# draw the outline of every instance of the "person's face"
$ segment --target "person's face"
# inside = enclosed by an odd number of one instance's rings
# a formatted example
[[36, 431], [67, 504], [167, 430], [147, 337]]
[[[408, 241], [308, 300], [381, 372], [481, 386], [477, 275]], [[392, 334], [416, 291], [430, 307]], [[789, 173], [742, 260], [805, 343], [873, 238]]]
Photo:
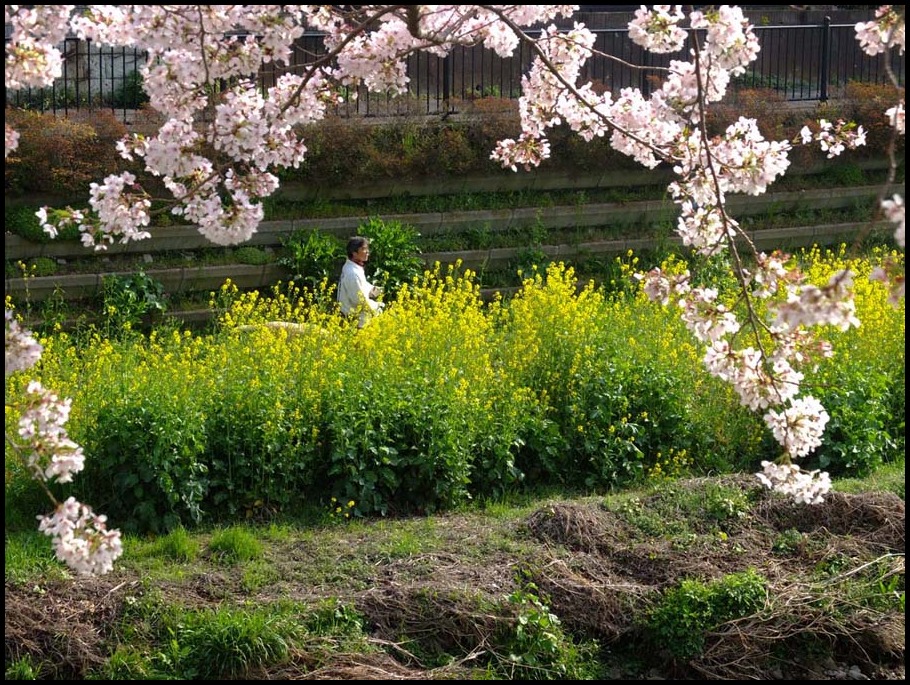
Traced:
[[369, 259], [370, 251], [369, 246], [364, 245], [355, 252], [355, 257], [361, 262], [365, 262]]

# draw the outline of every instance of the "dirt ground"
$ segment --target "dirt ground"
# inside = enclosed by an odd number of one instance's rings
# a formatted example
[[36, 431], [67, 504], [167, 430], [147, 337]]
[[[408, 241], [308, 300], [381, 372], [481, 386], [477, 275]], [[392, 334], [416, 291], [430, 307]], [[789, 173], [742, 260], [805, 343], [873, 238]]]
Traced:
[[[489, 542], [476, 515], [449, 515], [437, 527], [447, 538], [436, 549], [376, 560], [366, 584], [308, 586], [293, 580], [312, 553], [305, 541], [288, 541], [270, 555], [278, 580], [252, 596], [241, 588], [237, 570], [209, 568], [159, 586], [169, 601], [189, 606], [215, 606], [226, 600], [268, 602], [282, 598], [307, 601], [336, 596], [352, 604], [365, 617], [371, 641], [385, 648], [380, 653], [313, 655], [298, 649], [283, 666], [248, 674], [250, 679], [470, 679], [474, 663], [487, 649], [498, 625], [515, 617], [478, 611], [476, 597], [500, 598], [515, 588], [515, 568], [533, 568], [533, 582], [571, 636], [596, 640], [617, 656], [607, 667], [611, 679], [786, 680], [904, 680], [905, 622], [903, 612], [871, 606], [858, 610], [842, 584], [872, 567], [899, 578], [899, 593], [904, 593], [904, 501], [892, 494], [831, 494], [824, 504], [805, 508], [765, 492], [751, 479], [728, 479], [752, 498], [748, 514], [727, 523], [723, 534], [696, 528], [685, 546], [673, 535], [643, 535], [639, 527], [594, 500], [552, 501], [511, 526], [508, 534], [520, 541], [521, 556], [508, 548], [468, 554], [464, 551]], [[49, 582], [39, 587], [5, 584], [5, 663], [27, 654], [52, 665], [52, 677], [78, 680], [105, 662], [112, 649], [112, 628], [142, 583], [138, 573], [119, 570], [105, 577]], [[720, 625], [706, 635], [704, 651], [682, 664], [663, 652], [631, 660], [621, 646], [637, 643], [642, 612], [661, 592], [685, 578], [713, 579], [752, 567], [769, 583], [768, 611]], [[462, 658], [443, 668], [427, 668], [402, 645], [402, 636]], [[801, 658], [780, 658], [780, 645], [806, 640], [825, 647]], [[338, 554], [369, 555], [368, 536], [340, 545]], [[798, 531], [797, 544], [784, 555], [774, 546], [784, 531]], [[819, 567], [831, 568], [835, 560], [841, 564], [836, 574], [819, 578]], [[698, 488], [705, 480], [693, 480], [684, 486]], [[642, 501], [643, 510], [660, 502]], [[818, 586], [828, 586], [819, 602]]]

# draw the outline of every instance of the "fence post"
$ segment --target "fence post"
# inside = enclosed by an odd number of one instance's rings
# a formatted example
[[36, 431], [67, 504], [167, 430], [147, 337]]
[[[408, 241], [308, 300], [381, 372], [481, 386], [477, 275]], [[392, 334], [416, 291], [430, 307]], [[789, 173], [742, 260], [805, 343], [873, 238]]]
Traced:
[[448, 116], [451, 112], [450, 100], [451, 90], [450, 76], [451, 60], [451, 55], [449, 51], [443, 58], [442, 63], [442, 68], [443, 72], [442, 77], [442, 91], [444, 112], [444, 116]]
[[819, 98], [821, 102], [826, 102], [828, 98], [828, 87], [830, 63], [831, 29], [831, 17], [825, 16], [823, 24], [823, 28], [820, 73], [820, 89]]

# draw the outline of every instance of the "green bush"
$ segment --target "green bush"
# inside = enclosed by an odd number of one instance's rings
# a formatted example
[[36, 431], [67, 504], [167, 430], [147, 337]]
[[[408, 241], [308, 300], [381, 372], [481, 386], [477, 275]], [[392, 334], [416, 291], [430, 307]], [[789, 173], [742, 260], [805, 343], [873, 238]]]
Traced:
[[[207, 488], [207, 467], [203, 460], [207, 443], [205, 416], [213, 392], [201, 366], [189, 366], [186, 356], [195, 352], [183, 349], [184, 338], [178, 334], [159, 340], [156, 334], [103, 340], [97, 333], [87, 340], [77, 365], [69, 354], [59, 358], [61, 375], [80, 367], [82, 372], [54, 385], [62, 396], [80, 397], [81, 420], [72, 415], [67, 427], [71, 435], [92, 457], [86, 460], [85, 470], [66, 490], [108, 514], [126, 532], [167, 532], [182, 524], [188, 526], [203, 521], [202, 501]], [[64, 348], [73, 344], [63, 335]], [[48, 363], [53, 359], [52, 344], [49, 353]]]
[[361, 224], [358, 229], [359, 234], [368, 238], [370, 242], [370, 259], [369, 264], [373, 271], [373, 282], [384, 289], [386, 299], [392, 299], [404, 284], [410, 283], [423, 272], [424, 266], [418, 242], [420, 235], [413, 227], [396, 220], [385, 221], [379, 218], [373, 217]]
[[240, 338], [226, 342], [220, 351], [226, 365], [220, 375], [217, 390], [219, 399], [206, 414], [206, 432], [209, 437], [206, 446], [207, 486], [205, 506], [212, 515], [234, 518], [255, 510], [268, 511], [293, 511], [301, 494], [309, 484], [318, 452], [311, 430], [311, 425], [318, 425], [318, 418], [300, 395], [297, 384], [310, 384], [313, 368], [305, 366], [309, 360], [321, 360], [321, 352], [331, 353], [331, 348], [305, 349], [320, 344], [317, 334], [296, 336], [287, 351], [262, 364], [229, 364], [230, 359], [256, 358], [266, 340]]
[[7, 206], [4, 210], [5, 217], [4, 221], [6, 231], [13, 234], [37, 243], [46, 243], [51, 240], [50, 236], [44, 232], [36, 215], [36, 208], [28, 206]]
[[738, 573], [733, 573], [707, 583], [692, 579], [683, 580], [678, 586], [666, 590], [657, 605], [648, 613], [647, 630], [656, 649], [666, 649], [674, 656], [681, 659], [690, 659], [701, 653], [705, 646], [706, 634], [726, 622], [754, 614], [764, 608], [767, 592], [767, 581], [753, 569]]
[[288, 238], [282, 238], [283, 253], [277, 261], [292, 273], [292, 280], [314, 290], [324, 281], [332, 281], [338, 273], [345, 257], [344, 247], [341, 240], [330, 234], [316, 229], [297, 229]]
[[[5, 230], [10, 233], [36, 243], [47, 243], [53, 240], [43, 229], [36, 215], [38, 207], [27, 205], [6, 206], [4, 210], [5, 218]], [[69, 225], [59, 230], [56, 240], [65, 240], [78, 241], [80, 237], [79, 229], [74, 225]]]
[[141, 270], [128, 276], [112, 275], [105, 275], [102, 282], [102, 318], [110, 335], [118, 335], [136, 330], [148, 315], [163, 313], [168, 308], [163, 284]]
[[89, 184], [122, 169], [124, 163], [117, 152], [115, 143], [126, 134], [126, 128], [108, 111], [99, 110], [86, 114], [74, 114], [66, 118], [8, 107], [5, 122], [20, 133], [19, 147], [6, 158], [5, 173], [5, 191], [12, 195], [28, 195], [34, 193], [53, 193], [63, 198], [84, 203], [88, 196]]
[[146, 407], [143, 400], [149, 399], [148, 393], [143, 393], [143, 399], [137, 402], [120, 402], [98, 413], [90, 435], [80, 441], [93, 456], [75, 487], [84, 494], [83, 499], [90, 501], [128, 532], [165, 532], [181, 524], [199, 524], [202, 519], [201, 503], [205, 489], [205, 467], [201, 460], [205, 437], [200, 424], [174, 410], [165, 398], [156, 398], [156, 407]]
[[250, 246], [243, 246], [235, 250], [234, 255], [236, 261], [242, 264], [253, 265], [263, 265], [272, 262], [272, 256], [265, 250], [261, 248]]
[[[329, 482], [338, 501], [355, 501], [357, 513], [401, 513], [445, 509], [467, 499], [472, 463], [477, 454], [477, 444], [491, 421], [484, 416], [483, 400], [495, 398], [488, 392], [497, 377], [486, 354], [480, 353], [475, 346], [485, 340], [490, 323], [482, 317], [480, 296], [472, 284], [443, 279], [439, 274], [427, 274], [421, 288], [404, 288], [398, 301], [357, 334], [356, 345], [347, 353], [344, 367], [338, 369], [340, 385], [330, 384], [325, 406], [325, 432], [330, 447], [327, 472], [322, 480]], [[492, 479], [508, 478], [508, 464], [490, 465]]]
[[500, 645], [494, 652], [506, 656], [493, 665], [505, 680], [591, 680], [596, 670], [596, 643], [576, 645], [563, 628], [559, 617], [538, 597], [536, 584], [528, 583], [508, 596], [508, 603], [518, 613], [514, 625], [503, 631], [496, 638]]

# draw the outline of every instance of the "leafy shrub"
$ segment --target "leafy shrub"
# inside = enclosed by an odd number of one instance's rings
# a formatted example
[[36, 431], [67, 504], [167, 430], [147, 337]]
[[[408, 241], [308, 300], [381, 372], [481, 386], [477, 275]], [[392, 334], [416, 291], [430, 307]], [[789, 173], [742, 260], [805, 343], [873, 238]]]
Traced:
[[110, 106], [117, 108], [137, 109], [149, 101], [149, 97], [144, 88], [142, 75], [140, 71], [136, 70], [124, 77], [114, 89], [110, 97]]
[[792, 113], [792, 108], [788, 106], [786, 98], [783, 94], [772, 88], [738, 88], [723, 101], [709, 106], [706, 124], [711, 135], [718, 135], [743, 115], [755, 119], [764, 138], [776, 140], [792, 139], [795, 134], [794, 128], [797, 123], [802, 124]]
[[322, 281], [333, 281], [338, 273], [345, 257], [344, 247], [341, 240], [330, 234], [316, 229], [295, 230], [288, 238], [282, 238], [283, 253], [277, 261], [290, 271], [295, 282], [303, 284], [312, 289], [316, 289]]
[[179, 525], [199, 524], [203, 515], [201, 504], [206, 488], [206, 466], [201, 460], [206, 444], [204, 416], [212, 388], [197, 361], [198, 349], [177, 332], [161, 340], [154, 331], [147, 340], [139, 335], [112, 340], [93, 333], [77, 347], [67, 334], [58, 334], [46, 342], [47, 363], [57, 379], [54, 386], [62, 396], [78, 398], [67, 427], [72, 438], [90, 454], [83, 473], [66, 489], [106, 513], [127, 532], [166, 532]]
[[[364, 170], [367, 154], [365, 150], [369, 144], [369, 128], [336, 116], [328, 116], [321, 121], [303, 128], [302, 133], [308, 147], [308, 151], [299, 169], [283, 169], [279, 173], [281, 180], [298, 180], [311, 182], [326, 187], [333, 187], [345, 183], [353, 183], [376, 179], [365, 175]], [[345, 155], [338, 154], [338, 150], [345, 150]]]
[[[6, 231], [36, 243], [47, 243], [53, 239], [44, 231], [36, 215], [37, 207], [25, 205], [6, 206], [4, 210]], [[79, 229], [74, 225], [69, 225], [59, 229], [56, 240], [68, 240], [77, 241], [80, 237]]]
[[123, 162], [116, 150], [115, 144], [127, 131], [109, 112], [98, 111], [80, 121], [78, 117], [65, 118], [17, 109], [7, 108], [6, 122], [20, 133], [19, 147], [6, 158], [5, 175], [5, 191], [11, 194], [54, 193], [69, 199], [85, 201], [90, 183], [122, 168]]
[[[580, 486], [601, 487], [639, 479], [661, 454], [685, 452], [700, 453], [695, 445], [704, 445], [714, 427], [700, 435], [694, 426], [701, 406], [692, 400], [693, 385], [689, 380], [700, 375], [700, 363], [686, 333], [672, 314], [644, 303], [630, 308], [626, 296], [608, 297], [591, 282], [585, 286], [576, 282], [574, 270], [555, 263], [543, 274], [533, 274], [504, 310], [496, 347], [505, 355], [502, 362], [519, 383], [533, 390], [551, 423], [539, 423], [527, 450], [523, 450], [519, 465], [531, 481], [563, 482]], [[661, 336], [641, 336], [642, 330], [661, 331]], [[725, 398], [724, 407], [736, 412], [736, 407]]]
[[895, 136], [894, 130], [885, 114], [886, 110], [903, 100], [903, 89], [887, 84], [849, 82], [845, 88], [844, 97], [829, 101], [820, 107], [819, 115], [834, 120], [842, 118], [860, 123], [866, 131], [866, 146], [858, 150], [859, 154], [865, 156], [880, 156], [887, 148], [893, 136], [897, 144], [897, 159], [903, 159], [905, 136]]
[[107, 330], [113, 335], [130, 332], [138, 328], [144, 318], [153, 313], [163, 313], [167, 308], [163, 284], [141, 270], [129, 276], [107, 275], [102, 280], [102, 316]]
[[704, 651], [706, 633], [726, 622], [753, 614], [763, 608], [767, 593], [766, 586], [767, 582], [754, 568], [743, 572], [729, 574], [717, 580], [706, 583], [692, 579], [683, 580], [678, 586], [665, 591], [659, 602], [648, 614], [647, 629], [656, 648], [668, 650], [673, 656], [682, 659], [689, 659]]
[[421, 173], [425, 175], [437, 174], [464, 175], [477, 168], [477, 158], [484, 153], [472, 147], [464, 126], [449, 125], [438, 128], [430, 140], [427, 148], [433, 153], [428, 156]]
[[[450, 274], [445, 278], [439, 273], [427, 273], [419, 286], [403, 287], [396, 303], [357, 334], [357, 345], [347, 353], [344, 367], [336, 370], [340, 375], [338, 386], [330, 385], [325, 407], [326, 435], [330, 447], [326, 480], [339, 501], [356, 501], [356, 513], [398, 513], [444, 509], [467, 499], [472, 463], [478, 444], [491, 422], [484, 406], [498, 377], [484, 348], [489, 326], [482, 313], [479, 292], [470, 281], [456, 281]], [[488, 463], [490, 479], [508, 478], [508, 464]], [[508, 445], [515, 436], [506, 434], [505, 441]]]
[[[165, 532], [181, 524], [198, 524], [202, 519], [201, 501], [205, 488], [204, 476], [206, 469], [201, 460], [205, 437], [197, 417], [179, 412], [167, 398], [150, 396], [146, 390], [139, 401], [113, 403], [97, 412], [91, 434], [81, 437], [80, 442], [92, 456], [76, 486], [82, 497], [100, 508], [123, 529], [130, 532]], [[157, 405], [149, 408], [143, 402], [152, 399]]]
[[579, 647], [563, 629], [560, 620], [537, 594], [537, 586], [533, 583], [526, 583], [523, 587], [509, 595], [508, 602], [518, 612], [515, 624], [498, 636], [501, 647], [495, 651], [506, 655], [496, 667], [506, 680], [586, 680], [592, 677], [595, 663], [594, 656], [596, 644], [590, 643]]
[[37, 243], [46, 243], [51, 240], [50, 236], [43, 230], [35, 213], [37, 208], [26, 206], [7, 206], [4, 210], [5, 217], [4, 221], [6, 231]]
[[369, 219], [360, 225], [357, 232], [370, 240], [370, 265], [373, 269], [373, 279], [376, 285], [384, 288], [387, 299], [392, 299], [404, 284], [410, 283], [422, 273], [424, 266], [418, 242], [420, 235], [413, 227], [396, 220], [386, 221], [375, 217]]
[[[209, 437], [206, 454], [208, 473], [206, 505], [211, 514], [232, 517], [241, 516], [245, 510], [260, 509], [264, 511], [290, 510], [308, 482], [317, 452], [312, 440], [311, 425], [318, 422], [318, 414], [307, 416], [303, 412], [307, 404], [304, 398], [297, 398], [295, 382], [308, 382], [308, 375], [296, 368], [312, 356], [301, 351], [301, 344], [318, 344], [318, 340], [308, 336], [295, 336], [295, 344], [277, 355], [271, 353], [261, 364], [236, 365], [243, 368], [226, 368], [219, 384], [220, 400], [207, 414], [206, 423]], [[238, 340], [215, 356], [230, 365], [230, 358], [256, 358], [265, 346], [276, 343], [268, 332], [260, 336]]]

